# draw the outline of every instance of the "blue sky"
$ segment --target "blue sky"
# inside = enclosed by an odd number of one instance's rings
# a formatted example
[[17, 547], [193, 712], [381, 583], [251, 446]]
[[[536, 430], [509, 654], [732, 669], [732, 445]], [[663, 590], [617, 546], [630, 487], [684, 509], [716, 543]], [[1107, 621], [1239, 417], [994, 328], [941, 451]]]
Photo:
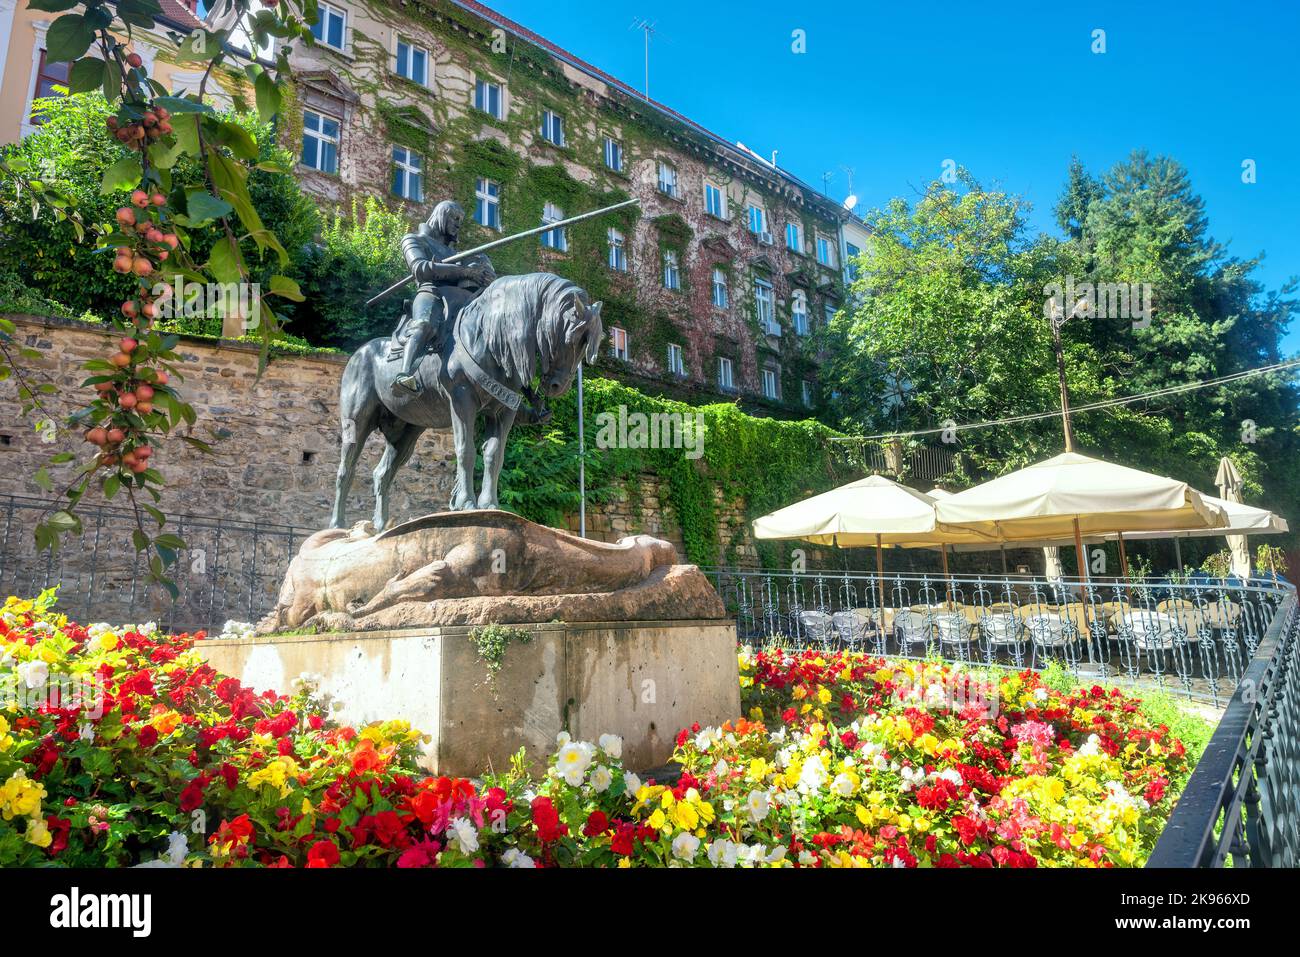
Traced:
[[[1194, 188], [1206, 201], [1211, 234], [1241, 258], [1267, 252], [1258, 275], [1271, 290], [1300, 272], [1300, 180], [1292, 167], [1300, 157], [1300, 85], [1294, 74], [1300, 51], [1300, 3], [1295, 0], [1123, 2], [822, 2], [804, 6], [771, 0], [708, 4], [675, 0], [488, 0], [490, 6], [640, 89], [644, 71], [642, 34], [629, 28], [636, 16], [653, 19], [659, 32], [651, 44], [650, 95], [730, 140], [739, 140], [765, 156], [778, 149], [778, 164], [819, 188], [830, 170], [829, 194], [840, 200], [848, 192], [848, 167], [863, 211], [897, 196], [913, 197], [952, 158], [985, 182], [1025, 196], [1034, 204], [1034, 228], [1054, 231], [1051, 213], [1073, 152], [1098, 173], [1137, 148], [1171, 155], [1189, 168]], [[1243, 184], [1241, 163], [1256, 160], [1257, 183]], [[805, 31], [806, 53], [792, 53], [792, 30]], [[1092, 53], [1094, 29], [1105, 30], [1106, 53]], [[1300, 352], [1300, 324], [1293, 324], [1285, 347]]]

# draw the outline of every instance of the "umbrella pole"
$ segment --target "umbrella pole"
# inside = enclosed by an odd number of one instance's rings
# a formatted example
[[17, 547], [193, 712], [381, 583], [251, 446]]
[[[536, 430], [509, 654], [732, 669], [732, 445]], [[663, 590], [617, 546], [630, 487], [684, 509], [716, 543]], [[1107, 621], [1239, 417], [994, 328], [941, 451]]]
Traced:
[[1183, 559], [1182, 559], [1180, 542], [1178, 538], [1174, 537], [1173, 541], [1176, 561], [1176, 567], [1179, 572], [1181, 572], [1183, 568]]
[[1125, 582], [1125, 593], [1130, 605], [1132, 602], [1132, 594], [1129, 582], [1129, 575], [1125, 543], [1123, 537], [1122, 532], [1117, 532], [1117, 537], [1121, 574]]
[[946, 592], [945, 599], [947, 604], [951, 607], [952, 601], [952, 584], [949, 569], [946, 543], [941, 545], [942, 568], [946, 583]]
[[877, 567], [878, 583], [880, 603], [880, 614], [879, 627], [882, 634], [885, 632], [885, 585], [883, 575], [883, 558], [882, 535], [876, 534]]
[[1088, 573], [1088, 567], [1082, 541], [1078, 517], [1073, 517], [1073, 530], [1082, 588], [1082, 593], [1081, 597], [1084, 609], [1085, 620], [1089, 622], [1091, 628], [1091, 616], [1089, 612], [1090, 606], [1087, 593]]
[[1000, 544], [999, 548], [1001, 559], [1001, 563], [1002, 573], [1004, 577], [1008, 574], [1007, 558], [1006, 557], [1005, 545]]

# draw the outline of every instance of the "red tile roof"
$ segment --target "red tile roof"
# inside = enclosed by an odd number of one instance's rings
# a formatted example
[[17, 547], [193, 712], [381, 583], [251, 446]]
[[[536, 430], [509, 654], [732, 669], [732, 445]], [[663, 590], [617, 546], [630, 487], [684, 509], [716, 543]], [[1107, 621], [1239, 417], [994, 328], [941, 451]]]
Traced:
[[202, 20], [195, 13], [190, 3], [197, 5], [197, 0], [159, 0], [163, 17], [175, 24], [190, 29], [198, 28], [204, 25]]

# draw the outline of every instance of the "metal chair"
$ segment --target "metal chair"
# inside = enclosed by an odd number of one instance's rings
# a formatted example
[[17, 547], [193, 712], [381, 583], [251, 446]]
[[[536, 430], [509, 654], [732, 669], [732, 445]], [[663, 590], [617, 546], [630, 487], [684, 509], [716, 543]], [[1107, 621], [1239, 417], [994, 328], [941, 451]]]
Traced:
[[912, 611], [902, 611], [894, 619], [894, 633], [903, 654], [910, 654], [913, 647], [920, 644], [922, 654], [928, 652], [932, 641], [933, 631], [932, 620], [926, 615]]
[[1006, 652], [1015, 666], [1020, 667], [1024, 666], [1025, 630], [1022, 620], [1010, 612], [999, 612], [982, 616], [979, 620], [978, 625], [981, 645], [986, 663], [995, 663], [999, 652]]

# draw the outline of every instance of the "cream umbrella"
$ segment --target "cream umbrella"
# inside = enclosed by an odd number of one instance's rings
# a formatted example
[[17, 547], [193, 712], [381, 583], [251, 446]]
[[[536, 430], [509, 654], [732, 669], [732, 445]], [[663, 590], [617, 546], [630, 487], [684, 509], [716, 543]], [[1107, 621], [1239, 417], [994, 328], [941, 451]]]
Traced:
[[1226, 523], [1225, 515], [1185, 483], [1068, 451], [939, 501], [935, 506], [939, 523], [981, 533], [1001, 542], [1041, 542], [1047, 544], [1072, 538], [1076, 547], [1081, 578], [1087, 578], [1087, 565], [1083, 550], [1083, 536], [1219, 527]]
[[882, 610], [884, 606], [883, 548], [887, 546], [930, 547], [948, 542], [974, 543], [991, 541], [990, 535], [978, 530], [950, 529], [936, 521], [934, 498], [879, 475], [872, 475], [789, 506], [755, 520], [753, 526], [755, 537], [762, 539], [801, 539], [817, 544], [844, 547], [876, 547]]
[[[1220, 461], [1215, 481], [1223, 498], [1235, 503], [1240, 503], [1243, 480], [1236, 466], [1228, 457], [1224, 456]], [[1250, 579], [1251, 561], [1246, 536], [1233, 535], [1227, 537], [1226, 543], [1230, 552], [1232, 572], [1244, 581]]]

